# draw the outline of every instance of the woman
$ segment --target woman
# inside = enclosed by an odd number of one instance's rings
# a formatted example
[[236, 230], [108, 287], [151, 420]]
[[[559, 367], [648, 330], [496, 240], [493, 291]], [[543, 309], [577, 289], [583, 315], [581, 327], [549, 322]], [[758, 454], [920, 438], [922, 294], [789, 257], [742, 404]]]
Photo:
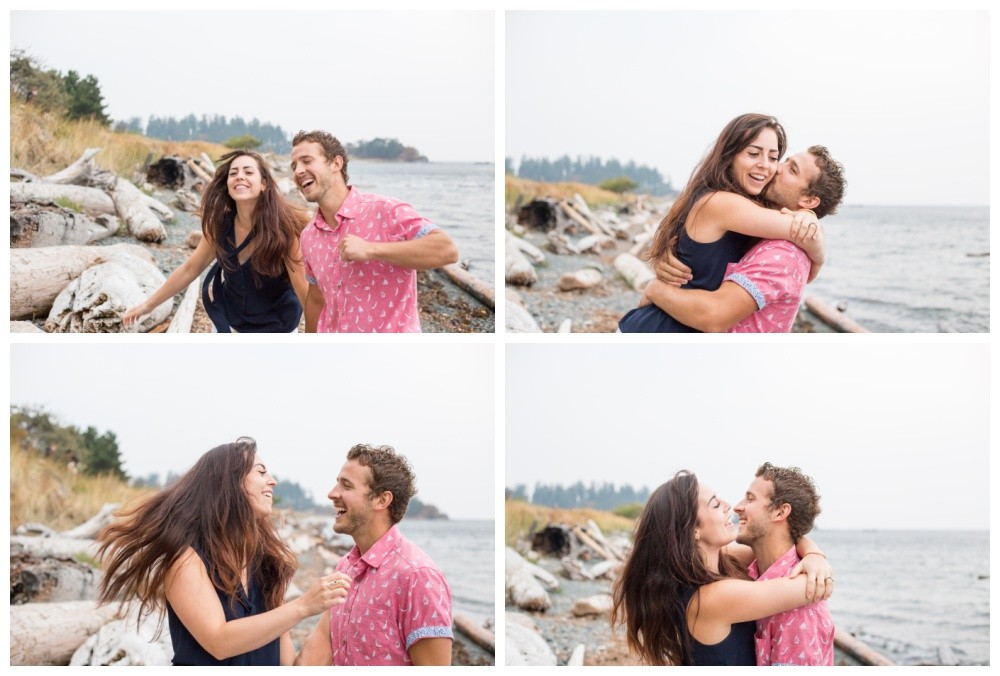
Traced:
[[184, 476], [135, 508], [129, 509], [97, 536], [106, 573], [100, 584], [99, 602], [138, 603], [140, 619], [165, 605], [176, 665], [291, 665], [295, 656], [288, 630], [303, 620], [344, 602], [351, 581], [339, 572], [319, 579], [305, 594], [282, 606], [284, 597], [297, 565], [293, 552], [280, 541], [270, 521], [275, 481], [267, 470], [253, 440], [245, 437], [206, 452]]
[[299, 234], [307, 221], [305, 214], [291, 206], [282, 196], [264, 158], [250, 150], [237, 150], [225, 155], [203, 195], [201, 213], [203, 238], [193, 253], [150, 298], [124, 315], [123, 326], [130, 327], [141, 317], [186, 288], [215, 260], [215, 265], [203, 283], [203, 302], [217, 332], [297, 332], [308, 287], [299, 249]]
[[[785, 131], [774, 117], [758, 114], [745, 114], [734, 119], [723, 129], [710, 152], [695, 169], [689, 181], [658, 228], [647, 255], [650, 260], [659, 260], [671, 249], [678, 260], [692, 269], [693, 277], [686, 288], [716, 290], [722, 283], [727, 265], [739, 260], [759, 238], [789, 240], [801, 247], [813, 262], [810, 281], [815, 277], [824, 259], [821, 232], [814, 213], [782, 214], [767, 207], [763, 192], [775, 173], [778, 163], [786, 148]], [[620, 332], [696, 332], [653, 305], [645, 305], [628, 312], [619, 323]]]
[[[638, 521], [631, 553], [614, 587], [614, 603], [611, 619], [614, 626], [624, 625], [629, 649], [638, 653], [646, 664], [658, 665], [755, 665], [754, 635], [755, 620], [806, 605], [807, 576], [750, 582], [745, 566], [727, 553], [726, 547], [734, 541], [737, 529], [730, 518], [730, 505], [717, 498], [708, 486], [700, 485], [693, 473], [679, 472], [672, 480], [660, 486], [650, 498]], [[804, 562], [818, 557], [805, 557], [814, 552], [811, 541], [799, 546]]]

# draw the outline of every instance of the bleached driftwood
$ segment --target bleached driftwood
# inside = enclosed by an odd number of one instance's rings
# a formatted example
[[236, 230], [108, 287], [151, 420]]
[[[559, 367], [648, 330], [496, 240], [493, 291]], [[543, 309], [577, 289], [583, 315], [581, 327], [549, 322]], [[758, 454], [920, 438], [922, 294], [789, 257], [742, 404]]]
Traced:
[[571, 610], [572, 614], [577, 617], [592, 616], [600, 616], [607, 615], [611, 610], [613, 603], [612, 598], [610, 594], [599, 594], [575, 600]]
[[604, 547], [587, 534], [587, 532], [582, 528], [578, 526], [573, 528], [573, 534], [585, 545], [590, 548], [601, 557], [605, 559], [616, 559], [616, 557]]
[[538, 281], [538, 276], [530, 262], [520, 250], [516, 238], [507, 233], [505, 251], [505, 283], [523, 286], [530, 286]]
[[551, 607], [552, 603], [548, 594], [529, 568], [530, 564], [511, 548], [507, 547], [505, 558], [505, 585], [512, 602], [518, 607], [526, 610], [543, 611]]
[[110, 214], [115, 214], [116, 210], [114, 202], [106, 192], [97, 188], [74, 185], [67, 185], [44, 182], [29, 182], [25, 183], [11, 183], [10, 188], [10, 201], [34, 202], [71, 203], [89, 215]]
[[507, 240], [512, 241], [516, 244], [519, 251], [525, 255], [534, 265], [540, 265], [545, 263], [546, 257], [544, 253], [539, 248], [522, 238], [514, 237]]
[[199, 178], [207, 183], [211, 181], [212, 175], [207, 172], [193, 159], [187, 159], [187, 167]]
[[578, 644], [573, 650], [567, 661], [567, 666], [584, 666], [586, 648], [585, 644]]
[[136, 625], [136, 615], [134, 611], [126, 618], [113, 620], [103, 626], [74, 652], [69, 662], [69, 666], [169, 666], [173, 657], [173, 647], [168, 632], [164, 630], [157, 637], [157, 627], [161, 619], [160, 614], [152, 614], [146, 617], [140, 625]]
[[507, 289], [505, 296], [505, 324], [506, 330], [510, 332], [529, 333], [538, 333], [543, 332], [535, 319], [527, 309], [518, 295], [513, 290]]
[[69, 184], [84, 184], [89, 176], [93, 173], [94, 165], [93, 159], [101, 150], [101, 148], [88, 148], [84, 152], [77, 160], [62, 170], [51, 175], [44, 177], [44, 180], [52, 183]]
[[12, 605], [35, 602], [59, 602], [93, 600], [97, 598], [97, 587], [101, 578], [101, 572], [92, 566], [67, 558], [41, 557], [18, 550], [10, 555], [10, 588]]
[[586, 572], [591, 579], [597, 579], [604, 578], [613, 579], [620, 564], [620, 561], [610, 560], [606, 560], [597, 563]]
[[[138, 257], [130, 256], [119, 256], [112, 260], [90, 267], [63, 289], [54, 301], [45, 324], [46, 332], [73, 333], [98, 333], [119, 332], [123, 331], [122, 318], [127, 310], [141, 303], [155, 292], [165, 282], [165, 278], [156, 265]], [[138, 322], [136, 331], [147, 331], [166, 320], [172, 308], [172, 299], [168, 299], [155, 308]]]
[[547, 232], [547, 239], [546, 246], [554, 253], [561, 255], [575, 255], [581, 253], [580, 249], [564, 234], [554, 231]]
[[175, 218], [174, 212], [165, 204], [152, 196], [140, 191], [145, 205], [163, 222], [169, 222]]
[[99, 511], [92, 517], [85, 522], [71, 529], [62, 532], [60, 536], [71, 538], [94, 538], [103, 527], [110, 524], [113, 520], [114, 514], [121, 505], [118, 503], [105, 503]]
[[182, 188], [176, 191], [175, 196], [176, 204], [182, 211], [193, 212], [197, 211], [200, 205], [200, 200], [192, 191]]
[[187, 334], [191, 332], [194, 314], [196, 310], [201, 288], [201, 279], [199, 276], [190, 284], [185, 293], [181, 302], [174, 313], [173, 317], [166, 332], [171, 333]]
[[556, 666], [558, 662], [556, 656], [543, 637], [536, 631], [511, 620], [513, 613], [506, 613], [507, 619], [505, 623], [505, 665], [510, 666]]
[[73, 280], [89, 267], [124, 256], [138, 257], [153, 264], [156, 260], [143, 246], [132, 244], [117, 244], [109, 246], [61, 246], [42, 249], [15, 249], [10, 251], [10, 310], [12, 319], [23, 319], [42, 314], [47, 314], [59, 293]]
[[211, 174], [215, 174], [215, 166], [213, 162], [207, 153], [203, 152], [199, 156], [198, 160], [202, 167], [207, 173]]
[[32, 323], [27, 321], [11, 321], [9, 331], [11, 333], [44, 333], [44, 331], [36, 326]]
[[562, 321], [556, 333], [572, 333], [572, 320], [568, 318]]
[[495, 311], [495, 296], [493, 288], [457, 264], [450, 264], [440, 269], [452, 282], [471, 295], [488, 308]]
[[166, 233], [158, 217], [153, 213], [148, 204], [148, 197], [126, 179], [118, 178], [112, 196], [118, 214], [125, 222], [130, 233], [141, 241], [158, 242], [163, 241], [166, 237]]
[[624, 559], [624, 552], [620, 550], [615, 544], [611, 542], [605, 537], [598, 524], [592, 519], [588, 519], [584, 527], [585, 532], [616, 558], [620, 560]]
[[96, 560], [98, 555], [97, 551], [98, 547], [94, 540], [78, 538], [22, 536], [15, 535], [10, 537], [11, 554], [20, 553], [30, 554], [39, 558], [50, 557], [71, 559], [78, 556], [85, 556]]
[[98, 607], [92, 600], [60, 603], [37, 603], [10, 606], [10, 666], [29, 665], [66, 665], [76, 649], [105, 624], [115, 618], [118, 609], [110, 605]]
[[819, 319], [839, 332], [854, 333], [866, 333], [870, 331], [857, 323], [835, 308], [831, 307], [818, 298], [810, 295], [805, 297], [804, 302], [807, 309], [819, 318]]
[[560, 573], [569, 580], [576, 581], [592, 581], [593, 577], [591, 573], [583, 567], [582, 563], [569, 556], [560, 558], [561, 568]]
[[566, 291], [591, 288], [601, 283], [602, 279], [602, 275], [600, 271], [592, 268], [587, 268], [573, 272], [565, 273], [560, 278], [557, 285], [560, 291]]
[[460, 612], [455, 612], [453, 616], [454, 627], [460, 631], [478, 645], [492, 653], [495, 653], [495, 636], [491, 631], [483, 627], [470, 617]]
[[576, 247], [582, 252], [594, 251], [595, 253], [602, 249], [614, 249], [616, 245], [614, 238], [610, 236], [602, 234], [585, 236], [576, 242]]
[[89, 244], [116, 233], [118, 229], [118, 219], [112, 215], [104, 214], [91, 218], [55, 204], [43, 204], [31, 202], [12, 202], [10, 212], [10, 244], [12, 248], [57, 246], [62, 245]]
[[645, 288], [655, 277], [655, 275], [652, 270], [636, 257], [628, 253], [621, 253], [615, 259], [614, 264], [616, 269], [622, 276], [631, 288], [641, 293]]

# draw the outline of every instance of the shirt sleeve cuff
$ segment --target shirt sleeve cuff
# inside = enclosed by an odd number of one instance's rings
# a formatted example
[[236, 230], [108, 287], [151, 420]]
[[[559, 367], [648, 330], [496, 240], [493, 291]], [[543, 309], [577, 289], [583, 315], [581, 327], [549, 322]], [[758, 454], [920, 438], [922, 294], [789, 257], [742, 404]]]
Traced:
[[318, 282], [317, 279], [307, 273], [305, 276], [307, 283], [311, 285], [318, 286]]
[[735, 273], [726, 277], [724, 281], [731, 281], [737, 284], [750, 294], [757, 305], [758, 311], [763, 309], [766, 305], [766, 301], [764, 295], [760, 290], [748, 277], [741, 273]]
[[439, 229], [437, 225], [428, 222], [422, 226], [418, 231], [414, 237], [414, 239], [420, 238], [425, 236], [431, 232], [435, 230]]
[[408, 650], [415, 643], [424, 638], [446, 638], [453, 639], [453, 632], [451, 626], [430, 626], [416, 629], [409, 634], [406, 639], [406, 649]]

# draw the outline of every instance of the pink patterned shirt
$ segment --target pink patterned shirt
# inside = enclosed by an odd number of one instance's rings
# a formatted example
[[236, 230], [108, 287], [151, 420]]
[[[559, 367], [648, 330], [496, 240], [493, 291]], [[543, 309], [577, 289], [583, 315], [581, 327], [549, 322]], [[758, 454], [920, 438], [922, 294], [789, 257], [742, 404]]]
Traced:
[[416, 271], [375, 260], [360, 262], [341, 261], [339, 245], [342, 237], [350, 233], [367, 241], [388, 242], [409, 241], [423, 236], [438, 227], [417, 213], [409, 204], [379, 195], [362, 193], [352, 186], [345, 200], [335, 216], [336, 225], [328, 224], [318, 209], [314, 220], [301, 234], [301, 244], [307, 278], [310, 284], [316, 284], [324, 297], [325, 305], [317, 325], [317, 332], [384, 332], [389, 333], [420, 332]]
[[[826, 600], [815, 603], [756, 621], [755, 646], [758, 666], [798, 665], [815, 666], [832, 666], [834, 649], [834, 625]], [[751, 578], [759, 580], [775, 579], [787, 576], [800, 560], [794, 546], [760, 575], [756, 559], [751, 563], [748, 570]]]
[[337, 570], [351, 576], [352, 584], [345, 603], [330, 609], [331, 646], [334, 666], [368, 665], [373, 666], [412, 665], [408, 651], [413, 644], [424, 638], [453, 638], [451, 593], [444, 576], [427, 555], [400, 535], [397, 527], [393, 526], [362, 556], [356, 546], [338, 563]]
[[756, 332], [765, 333], [790, 332], [795, 319], [811, 267], [811, 262], [803, 251], [792, 243], [782, 240], [764, 240], [753, 246], [739, 262], [729, 264], [724, 281], [731, 281], [738, 284], [756, 300], [758, 311], [731, 327], [727, 332]]

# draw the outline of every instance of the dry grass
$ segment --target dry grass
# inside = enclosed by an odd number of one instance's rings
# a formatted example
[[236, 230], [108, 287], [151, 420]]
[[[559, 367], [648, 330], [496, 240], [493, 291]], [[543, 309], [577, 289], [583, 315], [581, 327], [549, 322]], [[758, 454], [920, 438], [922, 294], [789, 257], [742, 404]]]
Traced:
[[579, 193], [590, 207], [594, 207], [606, 205], [619, 206], [635, 200], [634, 196], [628, 195], [624, 196], [592, 185], [571, 182], [557, 183], [549, 183], [520, 178], [508, 175], [505, 179], [505, 204], [508, 211], [516, 204], [519, 198], [522, 203], [541, 197], [548, 197], [556, 199], [571, 199], [575, 194]]
[[196, 156], [205, 151], [214, 160], [229, 150], [223, 146], [215, 143], [161, 141], [130, 133], [116, 133], [93, 121], [69, 121], [25, 103], [11, 93], [10, 102], [10, 166], [43, 176], [55, 173], [75, 161], [87, 148], [98, 147], [103, 149], [95, 158], [96, 165], [130, 179], [137, 168], [141, 168], [151, 154], [154, 161], [166, 155]]
[[149, 493], [151, 489], [135, 489], [117, 479], [107, 476], [94, 477], [72, 474], [62, 463], [39, 457], [36, 453], [22, 449], [18, 444], [12, 443], [10, 449], [10, 523], [11, 533], [17, 526], [27, 523], [41, 523], [57, 530], [65, 530], [80, 524], [96, 514], [105, 503], [124, 503]]
[[551, 523], [559, 523], [573, 525], [582, 525], [592, 519], [604, 533], [620, 531], [631, 533], [635, 521], [607, 512], [594, 509], [570, 509], [556, 508], [534, 505], [520, 501], [506, 500], [505, 505], [505, 543], [510, 546], [533, 529], [538, 530]]

